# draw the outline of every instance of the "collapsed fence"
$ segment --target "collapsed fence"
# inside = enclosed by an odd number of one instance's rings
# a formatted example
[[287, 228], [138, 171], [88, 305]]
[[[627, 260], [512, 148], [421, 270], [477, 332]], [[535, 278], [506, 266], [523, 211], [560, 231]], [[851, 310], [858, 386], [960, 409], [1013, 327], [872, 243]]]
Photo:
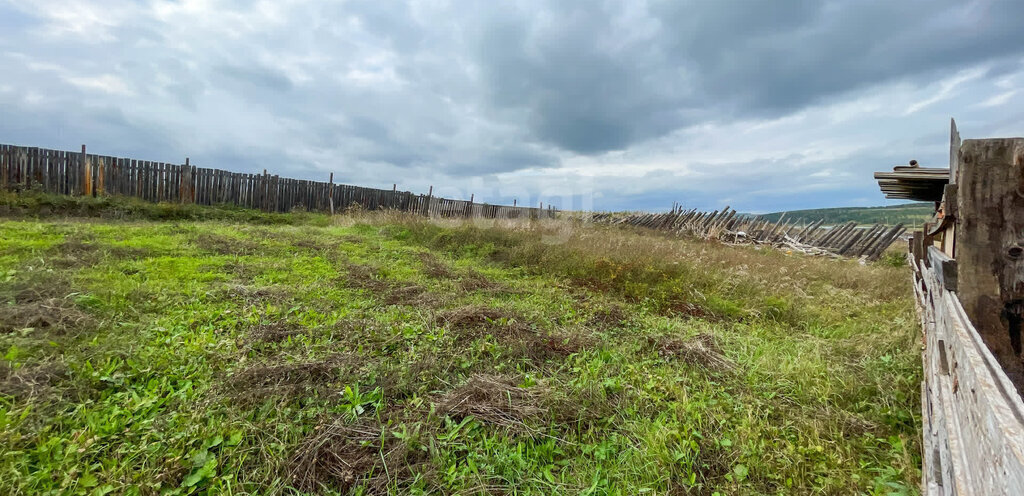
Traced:
[[666, 213], [642, 213], [623, 217], [608, 213], [592, 214], [591, 219], [597, 222], [641, 227], [734, 243], [768, 244], [815, 255], [833, 255], [853, 257], [865, 257], [869, 260], [877, 260], [887, 248], [906, 231], [901, 223], [893, 227], [878, 223], [869, 227], [862, 227], [853, 222], [835, 226], [823, 226], [822, 219], [809, 224], [787, 223], [783, 217], [774, 223], [758, 217], [740, 214], [726, 206], [722, 211], [706, 212], [676, 208]]
[[404, 191], [369, 188], [333, 183], [333, 173], [329, 182], [284, 178], [277, 175], [240, 173], [193, 166], [187, 158], [183, 165], [91, 154], [87, 154], [85, 144], [80, 152], [73, 152], [0, 144], [0, 189], [17, 191], [36, 190], [46, 193], [69, 195], [118, 195], [138, 198], [153, 202], [167, 202], [205, 205], [226, 204], [272, 212], [290, 212], [297, 209], [330, 213], [358, 205], [367, 210], [390, 209], [418, 213], [434, 217], [463, 218], [534, 219], [555, 217], [559, 210], [552, 208], [494, 205], [466, 200], [433, 197], [433, 187], [427, 195]]

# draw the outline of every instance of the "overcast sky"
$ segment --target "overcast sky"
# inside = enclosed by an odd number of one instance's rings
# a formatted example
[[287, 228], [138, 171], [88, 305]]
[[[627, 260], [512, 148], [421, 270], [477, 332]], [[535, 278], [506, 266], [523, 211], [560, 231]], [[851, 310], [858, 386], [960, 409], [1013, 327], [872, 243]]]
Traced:
[[275, 0], [254, 3], [211, 0], [158, 1], [0, 0], [0, 142], [72, 150], [84, 143], [95, 153], [180, 163], [188, 156], [199, 166], [322, 180], [333, 171], [338, 182], [424, 192], [432, 184], [436, 194], [494, 202], [546, 202], [566, 208], [667, 209], [676, 200], [688, 207], [762, 212], [799, 208], [887, 204], [870, 174], [916, 158], [925, 166], [948, 166], [948, 119], [955, 116], [964, 138], [1024, 136], [1024, 0], [734, 2], [622, 1], [367, 1]]

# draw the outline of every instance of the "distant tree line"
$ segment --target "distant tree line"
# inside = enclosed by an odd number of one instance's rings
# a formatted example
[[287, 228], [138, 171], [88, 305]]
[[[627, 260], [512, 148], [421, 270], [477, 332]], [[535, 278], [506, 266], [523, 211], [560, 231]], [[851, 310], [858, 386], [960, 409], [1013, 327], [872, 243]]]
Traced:
[[798, 210], [783, 212], [777, 212], [761, 215], [765, 220], [777, 221], [784, 213], [788, 221], [801, 221], [810, 222], [822, 219], [825, 224], [837, 224], [851, 221], [860, 224], [873, 224], [878, 223], [893, 225], [901, 223], [910, 226], [919, 226], [930, 217], [934, 211], [934, 205], [926, 202], [913, 203], [880, 207], [850, 207]]

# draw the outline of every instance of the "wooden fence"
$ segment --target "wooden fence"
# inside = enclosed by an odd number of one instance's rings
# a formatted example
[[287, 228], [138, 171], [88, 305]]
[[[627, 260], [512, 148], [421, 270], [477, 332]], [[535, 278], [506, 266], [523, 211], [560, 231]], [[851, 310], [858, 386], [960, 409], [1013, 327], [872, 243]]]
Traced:
[[134, 197], [153, 202], [191, 203], [203, 205], [227, 204], [273, 212], [288, 212], [298, 209], [321, 212], [332, 212], [358, 205], [368, 210], [389, 209], [420, 213], [433, 217], [524, 219], [550, 218], [557, 215], [558, 210], [553, 208], [493, 205], [436, 197], [431, 194], [424, 195], [405, 191], [376, 189], [340, 184], [325, 182], [284, 178], [277, 175], [237, 173], [223, 170], [192, 166], [187, 158], [183, 165], [88, 154], [83, 144], [81, 153], [11, 145], [0, 145], [0, 188], [15, 191], [29, 190], [68, 195], [117, 195]]
[[774, 223], [755, 216], [742, 215], [727, 207], [720, 211], [706, 212], [676, 208], [669, 212], [654, 214], [647, 213], [624, 216], [604, 213], [592, 215], [593, 221], [635, 226], [739, 243], [773, 244], [816, 254], [830, 254], [854, 257], [866, 256], [868, 260], [875, 260], [897, 239], [906, 231], [901, 224], [894, 226], [879, 224], [868, 227], [860, 226], [852, 222], [836, 226], [823, 226], [822, 220], [809, 224], [799, 224], [787, 223], [783, 217]]
[[892, 197], [936, 202], [935, 216], [911, 237], [909, 259], [912, 266], [916, 305], [923, 332], [922, 430], [923, 437], [922, 492], [928, 495], [1024, 495], [1024, 367], [1022, 363], [1021, 326], [1024, 309], [1024, 173], [1024, 138], [969, 140], [961, 142], [955, 123], [951, 123], [950, 168], [926, 169], [914, 164], [875, 174], [883, 191]]
[[924, 377], [922, 384], [923, 476], [923, 492], [928, 495], [1024, 495], [1024, 403], [1014, 386], [968, 317], [950, 282], [955, 276], [956, 267], [952, 260], [935, 246], [928, 246], [926, 258], [911, 258], [918, 313], [924, 334], [925, 344], [922, 354]]

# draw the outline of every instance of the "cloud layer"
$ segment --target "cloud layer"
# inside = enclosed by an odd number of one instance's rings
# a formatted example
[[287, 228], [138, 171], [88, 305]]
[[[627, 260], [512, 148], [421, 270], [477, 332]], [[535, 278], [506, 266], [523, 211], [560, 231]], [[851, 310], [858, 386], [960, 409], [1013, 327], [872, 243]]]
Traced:
[[664, 209], [674, 201], [700, 208], [732, 207], [750, 211], [884, 203], [869, 174], [915, 157], [926, 165], [945, 165], [949, 116], [956, 116], [966, 137], [1024, 135], [1024, 31], [1014, 24], [1024, 17], [1024, 4], [1015, 0], [766, 2], [587, 1], [521, 2], [415, 1], [411, 2], [283, 0], [249, 3], [213, 0], [131, 1], [0, 1], [0, 65], [0, 142], [73, 149], [83, 142], [97, 152], [176, 162], [188, 155], [196, 164], [245, 171], [268, 169], [294, 177], [321, 178], [329, 172], [350, 183], [424, 191], [430, 185], [443, 194], [492, 201], [547, 202], [567, 208]]

